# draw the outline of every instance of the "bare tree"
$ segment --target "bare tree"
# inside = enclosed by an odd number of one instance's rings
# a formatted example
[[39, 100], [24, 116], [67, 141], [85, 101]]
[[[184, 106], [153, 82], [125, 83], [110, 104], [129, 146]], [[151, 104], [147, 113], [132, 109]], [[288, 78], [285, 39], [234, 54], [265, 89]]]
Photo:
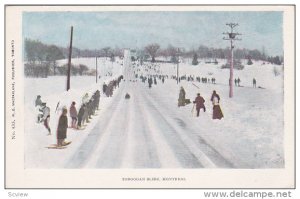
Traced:
[[111, 48], [110, 47], [106, 47], [102, 49], [104, 52], [106, 59], [108, 57], [109, 53], [111, 50]]
[[155, 62], [155, 58], [157, 54], [158, 49], [159, 51], [160, 46], [158, 44], [154, 43], [155, 44], [149, 44], [149, 45], [145, 47], [145, 51], [150, 54], [151, 58], [152, 58], [152, 62]]

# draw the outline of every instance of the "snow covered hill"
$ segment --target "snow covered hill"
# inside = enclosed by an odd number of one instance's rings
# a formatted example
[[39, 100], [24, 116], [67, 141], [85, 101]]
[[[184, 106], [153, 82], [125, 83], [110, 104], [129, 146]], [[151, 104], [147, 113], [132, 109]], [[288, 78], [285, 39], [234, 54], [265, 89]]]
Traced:
[[[71, 90], [66, 93], [64, 85], [66, 81], [65, 77], [31, 78], [25, 78], [25, 113], [26, 117], [25, 138], [25, 168], [200, 168], [204, 167], [239, 168], [284, 168], [283, 131], [283, 79], [284, 75], [282, 66], [277, 66], [255, 62], [250, 66], [245, 65], [245, 70], [234, 70], [234, 78], [241, 78], [241, 87], [234, 87], [234, 96], [231, 100], [228, 96], [229, 69], [220, 69], [224, 61], [220, 60], [218, 65], [206, 64], [201, 60], [199, 66], [193, 66], [187, 61], [179, 64], [179, 75], [207, 77], [216, 79], [216, 84], [182, 80], [177, 86], [176, 80], [169, 78], [176, 73], [176, 65], [168, 63], [145, 63], [142, 67], [132, 63], [126, 54], [124, 62], [119, 61], [113, 64], [107, 60], [101, 58], [99, 70], [106, 74], [108, 70], [112, 72], [112, 76], [102, 76], [96, 85], [94, 76], [75, 76], [71, 78]], [[56, 105], [60, 101], [60, 107], [65, 106], [69, 107], [72, 101], [76, 101], [78, 110], [83, 95], [88, 92], [90, 96], [97, 89], [102, 90], [103, 83], [116, 78], [121, 74], [125, 74], [125, 79], [116, 90], [112, 98], [107, 98], [101, 92], [100, 109], [83, 131], [68, 128], [68, 139], [73, 142], [66, 149], [52, 150], [45, 148], [56, 142], [56, 132], [58, 118], [61, 111], [54, 112]], [[204, 98], [207, 112], [201, 112], [199, 119], [191, 115], [192, 104], [177, 108], [177, 102], [180, 85], [186, 90], [186, 97], [193, 101], [199, 91]], [[50, 124], [53, 134], [47, 137], [47, 131], [43, 125], [36, 123], [36, 111], [34, 105], [34, 101], [37, 95], [41, 95], [43, 99], [51, 109], [51, 119]], [[212, 120], [212, 106], [209, 100], [213, 90], [217, 91], [221, 98], [220, 104], [224, 115], [223, 120]], [[138, 79], [133, 78], [135, 74], [147, 76], [157, 74], [170, 76], [162, 83], [159, 79], [158, 84], [149, 89], [147, 83], [143, 83]], [[95, 58], [75, 58], [73, 63], [82, 63], [91, 68], [95, 67]], [[257, 79], [257, 88], [252, 87], [252, 78]], [[274, 76], [274, 67], [281, 74]], [[127, 92], [131, 97], [128, 101], [124, 97]]]

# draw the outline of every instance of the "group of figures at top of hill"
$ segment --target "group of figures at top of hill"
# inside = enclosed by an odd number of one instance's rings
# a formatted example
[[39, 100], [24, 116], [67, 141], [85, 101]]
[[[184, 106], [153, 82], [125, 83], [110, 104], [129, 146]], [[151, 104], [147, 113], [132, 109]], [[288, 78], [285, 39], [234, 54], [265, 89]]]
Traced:
[[[225, 116], [223, 114], [219, 102], [220, 104], [220, 97], [214, 89], [210, 99], [213, 105], [213, 112], [212, 119], [221, 119]], [[196, 105], [197, 116], [198, 118], [200, 114], [200, 110], [203, 109], [204, 112], [206, 112], [206, 108], [204, 104], [205, 103], [205, 99], [199, 94], [201, 93], [197, 93], [197, 96], [194, 101], [193, 100], [194, 105], [192, 109], [192, 113], [193, 113], [195, 105]], [[178, 107], [183, 106], [190, 103], [190, 100], [185, 98], [185, 91], [183, 87], [180, 88], [180, 89], [178, 101]]]
[[[69, 115], [71, 119], [71, 124], [72, 125], [68, 126], [68, 116], [67, 118], [68, 110], [66, 106], [61, 107], [62, 112], [59, 118], [58, 122], [56, 135], [57, 139], [57, 143], [56, 147], [62, 147], [71, 143], [69, 142], [65, 142], [67, 135], [67, 129], [70, 128], [77, 130], [83, 129], [84, 123], [89, 123], [92, 116], [96, 114], [96, 110], [99, 110], [100, 95], [100, 91], [96, 90], [90, 98], [87, 92], [82, 98], [82, 103], [78, 112], [77, 113], [76, 102], [73, 101], [69, 109]], [[48, 131], [48, 135], [52, 135], [51, 130], [49, 123], [50, 119], [50, 109], [44, 101], [43, 103], [39, 94], [35, 101], [35, 106], [38, 112], [37, 123], [42, 123]], [[119, 78], [110, 82], [109, 85], [113, 85], [112, 88], [104, 89], [103, 88], [103, 92], [107, 97], [111, 97], [113, 94], [113, 90], [117, 88], [120, 82], [123, 78], [121, 75]], [[57, 112], [59, 105], [58, 101], [55, 112]]]

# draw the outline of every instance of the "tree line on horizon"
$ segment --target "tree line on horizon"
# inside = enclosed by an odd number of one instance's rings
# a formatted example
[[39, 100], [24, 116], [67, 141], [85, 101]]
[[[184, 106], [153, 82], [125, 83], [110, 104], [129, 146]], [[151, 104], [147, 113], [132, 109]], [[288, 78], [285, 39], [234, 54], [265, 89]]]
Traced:
[[[67, 66], [57, 66], [57, 60], [68, 58], [69, 48], [67, 47], [63, 47], [45, 44], [40, 41], [26, 38], [24, 42], [24, 48], [25, 52], [24, 56], [25, 66], [25, 75], [28, 76], [40, 77], [51, 75], [64, 75], [65, 67]], [[228, 59], [230, 56], [230, 48], [214, 48], [201, 45], [196, 49], [189, 49], [189, 50], [171, 45], [163, 49], [158, 43], [152, 43], [140, 49], [134, 49], [135, 53], [133, 59], [137, 59], [143, 61], [160, 62], [159, 58], [163, 57], [170, 62], [174, 63], [178, 63], [178, 57], [193, 59], [192, 65], [196, 65], [199, 63], [197, 59]], [[100, 49], [81, 49], [74, 47], [72, 49], [72, 58], [83, 57], [103, 57], [110, 58], [111, 61], [114, 61], [116, 56], [122, 59], [123, 53], [123, 49], [117, 47], [113, 48], [109, 47], [104, 47]], [[264, 47], [261, 51], [256, 49], [252, 50], [246, 49], [245, 48], [241, 49], [238, 48], [234, 50], [234, 58], [238, 60], [242, 59], [255, 60], [260, 60], [279, 65], [283, 64], [283, 56], [268, 56], [265, 52]], [[78, 75], [90, 75], [87, 66], [83, 65], [84, 66], [72, 66], [73, 74]]]

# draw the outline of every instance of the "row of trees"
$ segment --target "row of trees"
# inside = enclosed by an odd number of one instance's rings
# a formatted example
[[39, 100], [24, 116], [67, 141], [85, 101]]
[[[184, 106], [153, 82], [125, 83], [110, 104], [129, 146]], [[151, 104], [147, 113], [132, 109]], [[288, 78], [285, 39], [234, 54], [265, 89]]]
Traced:
[[[36, 63], [34, 64], [30, 63], [26, 63], [24, 66], [24, 70], [25, 76], [30, 77], [45, 77], [45, 78], [51, 75], [54, 75], [53, 68], [50, 67], [50, 65], [44, 62], [40, 63]], [[73, 65], [72, 63], [71, 68], [71, 74], [74, 75], [81, 75], [79, 76], [86, 75], [95, 75], [95, 70], [89, 70], [89, 68], [85, 65], [82, 64], [78, 65]], [[55, 75], [61, 76], [63, 75], [64, 77], [67, 73], [68, 66], [66, 63], [65, 65], [57, 67]]]
[[[36, 74], [45, 73], [48, 75], [63, 75], [62, 68], [57, 65], [57, 60], [68, 58], [68, 48], [60, 47], [53, 45], [47, 45], [37, 40], [25, 39], [25, 61], [27, 62], [25, 66], [25, 74], [32, 76], [36, 76]], [[201, 44], [197, 49], [188, 50], [170, 45], [163, 49], [158, 43], [152, 43], [141, 49], [137, 49], [135, 55], [134, 59], [138, 59], [142, 61], [150, 61], [154, 62], [163, 60], [155, 60], [159, 57], [163, 57], [170, 62], [177, 63], [179, 56], [185, 58], [192, 58], [192, 64], [195, 65], [199, 64], [198, 59], [225, 59], [229, 58], [230, 52], [230, 48], [210, 48]], [[103, 57], [110, 58], [113, 62], [116, 56], [122, 58], [123, 54], [123, 50], [117, 47], [115, 48], [105, 47], [98, 50], [91, 50], [85, 49], [83, 50], [73, 47], [72, 53], [72, 57]], [[279, 65], [283, 63], [283, 58], [278, 56], [272, 57], [266, 55], [264, 48], [260, 51], [256, 49], [252, 50], [247, 49], [235, 49], [234, 52], [235, 59], [262, 60]], [[75, 73], [81, 75], [90, 73], [80, 70], [80, 66], [74, 68]], [[38, 70], [39, 67], [44, 67], [44, 69]], [[41, 71], [33, 73], [32, 70]], [[249, 60], [249, 65], [251, 64]]]
[[[64, 48], [59, 47], [54, 45], [47, 45], [37, 40], [25, 39], [25, 60], [26, 62], [24, 66], [24, 72], [26, 76], [37, 77], [46, 77], [50, 75], [66, 75], [67, 65], [59, 66], [58, 67], [57, 60], [63, 59], [67, 57], [64, 53]], [[89, 68], [85, 65], [82, 64], [78, 65], [72, 65], [71, 70], [72, 75], [90, 75], [94, 72], [89, 70]]]
[[[230, 48], [214, 48], [201, 45], [196, 49], [187, 50], [183, 48], [178, 48], [174, 46], [170, 45], [165, 48], [161, 48], [160, 44], [154, 43], [148, 45], [142, 49], [137, 49], [137, 57], [145, 59], [151, 58], [151, 61], [155, 61], [155, 58], [160, 57], [164, 57], [177, 62], [177, 57], [181, 56], [185, 58], [192, 58], [196, 56], [200, 59], [215, 59], [213, 58], [222, 59], [226, 59], [230, 54]], [[39, 41], [27, 39], [25, 41], [25, 59], [30, 62], [40, 61], [46, 61], [55, 62], [55, 60], [67, 58], [68, 56], [68, 48], [60, 47], [53, 45], [45, 45]], [[91, 50], [87, 49], [81, 50], [73, 46], [72, 57], [108, 57], [112, 59], [117, 56], [118, 57], [123, 57], [123, 50], [117, 47], [116, 48], [106, 47], [99, 49]], [[271, 61], [275, 63], [283, 62], [283, 58], [278, 56], [272, 57], [266, 55], [264, 48], [260, 51], [256, 49], [252, 50], [247, 49], [243, 48], [243, 49], [234, 49], [234, 55], [236, 59], [249, 59], [256, 60]]]
[[[154, 62], [156, 57], [160, 57], [161, 56], [166, 58], [170, 58], [170, 61], [176, 62], [179, 55], [185, 58], [193, 58], [192, 65], [196, 65], [199, 63], [197, 59], [228, 59], [230, 55], [230, 49], [228, 48], [222, 49], [224, 48], [210, 48], [201, 44], [198, 49], [186, 50], [183, 48], [177, 48], [170, 45], [166, 49], [161, 49], [158, 44], [151, 44], [147, 46], [143, 50], [151, 56], [151, 61]], [[234, 56], [236, 60], [243, 59], [258, 60], [267, 61], [279, 65], [283, 63], [283, 57], [275, 56], [276, 57], [267, 56], [263, 47], [262, 51], [256, 50], [258, 49], [251, 50], [243, 48], [244, 49], [234, 49]]]

